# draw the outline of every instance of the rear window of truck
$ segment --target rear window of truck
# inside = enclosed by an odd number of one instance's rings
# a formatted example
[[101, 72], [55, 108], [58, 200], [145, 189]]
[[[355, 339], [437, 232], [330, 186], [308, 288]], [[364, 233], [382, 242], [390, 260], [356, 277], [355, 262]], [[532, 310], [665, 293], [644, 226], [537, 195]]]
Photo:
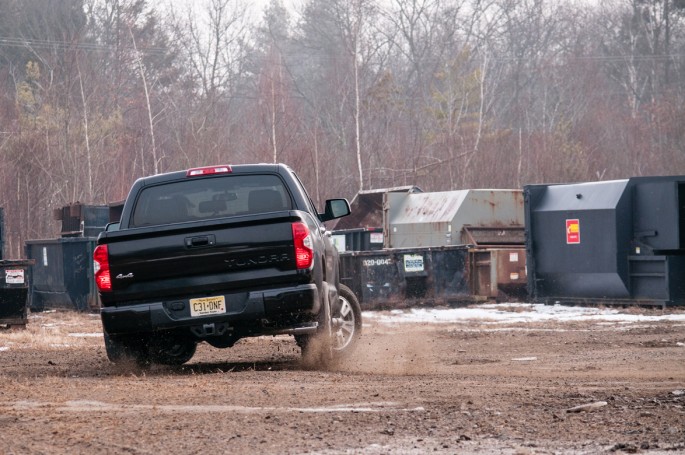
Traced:
[[232, 216], [287, 210], [292, 208], [291, 198], [281, 179], [275, 175], [224, 175], [219, 177], [193, 178], [165, 183], [144, 188], [138, 196], [131, 221], [131, 227], [138, 227], [160, 225]]

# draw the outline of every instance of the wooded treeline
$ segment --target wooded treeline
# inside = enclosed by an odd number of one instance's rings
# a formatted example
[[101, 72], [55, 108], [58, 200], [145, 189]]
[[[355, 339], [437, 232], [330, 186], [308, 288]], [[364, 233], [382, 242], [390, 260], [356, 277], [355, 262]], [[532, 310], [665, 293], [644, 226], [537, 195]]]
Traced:
[[253, 162], [285, 162], [297, 170], [317, 202], [332, 196], [353, 197], [359, 190], [414, 184], [430, 192], [466, 188], [518, 188], [528, 183], [581, 181], [685, 173], [685, 0], [613, 0], [589, 3], [551, 0], [307, 0], [299, 11], [286, 9], [279, 0], [272, 0], [264, 11], [250, 13], [248, 2], [240, 0], [209, 0], [184, 6], [141, 0], [0, 0], [0, 207], [5, 208], [6, 257], [21, 257], [24, 240], [55, 237], [60, 229], [51, 212], [71, 202], [102, 204], [124, 199], [132, 181], [139, 176], [202, 165]]

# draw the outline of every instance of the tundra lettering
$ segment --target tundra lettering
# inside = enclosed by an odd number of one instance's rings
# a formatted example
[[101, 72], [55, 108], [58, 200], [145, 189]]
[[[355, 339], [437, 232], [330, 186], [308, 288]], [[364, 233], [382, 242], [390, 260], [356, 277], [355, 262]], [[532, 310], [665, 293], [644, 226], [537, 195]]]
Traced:
[[233, 258], [224, 260], [229, 269], [236, 268], [242, 268], [251, 266], [282, 263], [291, 260], [289, 255], [286, 253], [280, 254], [264, 255], [254, 258]]

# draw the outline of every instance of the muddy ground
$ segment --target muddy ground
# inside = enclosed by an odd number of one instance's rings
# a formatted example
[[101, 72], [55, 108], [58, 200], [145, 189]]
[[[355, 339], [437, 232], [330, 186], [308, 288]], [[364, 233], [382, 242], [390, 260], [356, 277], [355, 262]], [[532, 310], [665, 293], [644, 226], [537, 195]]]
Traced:
[[[129, 454], [195, 453], [326, 454], [447, 453], [504, 454], [685, 453], [685, 326], [684, 322], [610, 323], [601, 321], [500, 324], [473, 323], [383, 325], [367, 321], [357, 355], [349, 362], [326, 371], [312, 369], [301, 363], [299, 350], [290, 337], [246, 339], [231, 349], [221, 350], [202, 344], [192, 361], [180, 368], [156, 367], [145, 370], [130, 364], [120, 368], [106, 361], [98, 315], [61, 312], [32, 314], [26, 330], [0, 331], [0, 454], [124, 453]], [[626, 309], [653, 315], [679, 311], [671, 309]]]

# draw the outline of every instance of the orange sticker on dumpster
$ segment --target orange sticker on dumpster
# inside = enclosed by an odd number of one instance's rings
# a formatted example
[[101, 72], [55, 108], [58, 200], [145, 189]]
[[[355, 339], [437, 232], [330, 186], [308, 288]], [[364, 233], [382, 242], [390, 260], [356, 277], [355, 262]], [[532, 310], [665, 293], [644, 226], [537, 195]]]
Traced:
[[566, 238], [567, 244], [580, 244], [580, 234], [579, 219], [566, 219]]

